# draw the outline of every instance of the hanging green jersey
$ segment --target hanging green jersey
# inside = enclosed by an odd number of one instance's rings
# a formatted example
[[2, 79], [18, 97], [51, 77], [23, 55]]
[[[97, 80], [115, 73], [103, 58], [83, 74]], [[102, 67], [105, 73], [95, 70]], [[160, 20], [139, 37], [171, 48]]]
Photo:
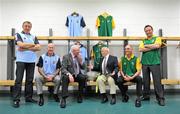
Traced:
[[101, 15], [99, 16], [98, 16], [97, 20], [96, 25], [98, 28], [98, 36], [112, 36], [112, 30], [115, 26], [114, 21], [112, 16], [108, 15], [107, 17]]
[[101, 44], [97, 43], [99, 44], [94, 45], [92, 51], [91, 52], [91, 56], [94, 60], [94, 66], [93, 70], [98, 71], [100, 71], [100, 61], [102, 57], [101, 50], [103, 47], [107, 47], [107, 45], [103, 44]]

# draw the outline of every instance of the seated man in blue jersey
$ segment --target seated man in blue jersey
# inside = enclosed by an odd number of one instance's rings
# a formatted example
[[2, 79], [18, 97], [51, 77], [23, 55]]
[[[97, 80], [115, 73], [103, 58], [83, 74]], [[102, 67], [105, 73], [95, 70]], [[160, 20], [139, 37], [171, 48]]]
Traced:
[[142, 79], [140, 75], [141, 71], [141, 66], [142, 66], [140, 62], [140, 59], [138, 57], [134, 56], [133, 51], [133, 47], [131, 45], [127, 45], [125, 48], [125, 56], [122, 57], [119, 65], [120, 67], [120, 75], [117, 81], [117, 84], [120, 90], [121, 90], [122, 96], [122, 102], [128, 102], [129, 96], [127, 94], [128, 87], [127, 85], [123, 85], [123, 83], [128, 82], [135, 82], [136, 84], [136, 90], [137, 98], [135, 102], [135, 106], [138, 107], [142, 106], [141, 105], [141, 98], [140, 98], [142, 95]]
[[38, 71], [40, 75], [36, 77], [35, 81], [36, 83], [37, 90], [37, 94], [38, 94], [40, 98], [39, 99], [39, 103], [38, 101], [39, 106], [42, 106], [44, 103], [44, 101], [42, 89], [43, 83], [48, 82], [54, 82], [55, 86], [53, 94], [53, 96], [56, 102], [59, 102], [58, 92], [60, 85], [60, 74], [59, 76], [60, 72], [61, 64], [59, 56], [54, 53], [55, 46], [53, 45], [55, 44], [50, 43], [48, 44], [47, 53], [44, 54], [40, 56], [39, 60], [37, 64], [38, 68]]

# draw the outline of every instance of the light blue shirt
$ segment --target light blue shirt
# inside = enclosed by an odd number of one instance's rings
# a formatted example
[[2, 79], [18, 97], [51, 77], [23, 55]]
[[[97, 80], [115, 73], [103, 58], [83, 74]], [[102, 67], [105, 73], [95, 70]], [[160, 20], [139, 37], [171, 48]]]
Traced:
[[47, 54], [43, 54], [42, 56], [43, 62], [43, 70], [46, 75], [54, 75], [55, 71], [56, 71], [57, 65], [59, 58], [59, 56], [58, 55], [48, 56]]
[[[37, 58], [36, 53], [32, 51], [28, 50], [24, 51], [20, 51], [18, 50], [19, 46], [16, 46], [16, 62], [20, 62], [31, 63], [35, 63]], [[18, 33], [15, 35], [16, 41], [21, 41], [25, 43], [33, 43], [34, 45], [36, 38], [34, 35], [30, 34], [26, 34], [22, 32], [23, 33]]]
[[82, 28], [86, 26], [82, 16], [80, 15], [76, 16], [70, 15], [67, 17], [66, 26], [68, 27], [69, 35], [69, 36], [73, 36], [71, 37], [76, 36], [81, 36], [82, 34]]

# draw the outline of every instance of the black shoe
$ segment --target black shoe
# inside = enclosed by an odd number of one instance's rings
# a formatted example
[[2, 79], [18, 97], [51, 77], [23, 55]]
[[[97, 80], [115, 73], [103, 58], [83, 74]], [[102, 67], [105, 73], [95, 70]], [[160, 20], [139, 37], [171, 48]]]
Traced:
[[127, 96], [126, 94], [124, 97], [123, 95], [122, 102], [128, 102], [129, 98], [128, 94]]
[[36, 103], [37, 103], [37, 101], [31, 98], [27, 98], [29, 99], [25, 99], [25, 102]]
[[161, 106], [165, 106], [165, 101], [163, 99], [159, 99], [161, 100], [158, 100], [158, 104]]
[[109, 101], [108, 100], [107, 96], [105, 97], [103, 97], [101, 103], [105, 103]]
[[13, 104], [14, 109], [15, 108], [19, 108], [20, 104], [19, 106], [19, 101], [14, 101]]
[[78, 96], [77, 101], [78, 103], [82, 103], [83, 101], [82, 96]]
[[38, 104], [39, 106], [43, 106], [44, 104], [44, 98], [42, 97], [40, 97]]
[[66, 99], [62, 98], [60, 105], [61, 108], [65, 108], [66, 106]]
[[116, 98], [112, 98], [110, 104], [112, 105], [116, 104]]
[[135, 107], [141, 107], [141, 100], [140, 99], [136, 99], [135, 103]]
[[143, 101], [149, 101], [150, 99], [150, 97], [144, 96], [140, 99]]
[[55, 102], [59, 102], [60, 100], [57, 94], [53, 94], [53, 99], [54, 97]]

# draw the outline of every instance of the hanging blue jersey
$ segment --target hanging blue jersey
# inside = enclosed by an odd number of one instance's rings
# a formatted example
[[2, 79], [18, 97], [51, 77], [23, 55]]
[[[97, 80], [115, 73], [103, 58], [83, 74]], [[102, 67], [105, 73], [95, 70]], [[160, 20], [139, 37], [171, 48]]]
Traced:
[[80, 53], [82, 57], [82, 62], [84, 63], [87, 58], [87, 49], [83, 46], [81, 47], [80, 48]]
[[[16, 62], [19, 62], [32, 63], [36, 62], [36, 57], [37, 57], [35, 52], [33, 51], [28, 50], [24, 51], [20, 51], [18, 50], [19, 46], [16, 46]], [[37, 39], [34, 35], [30, 34], [27, 34], [23, 32], [19, 33], [18, 32], [15, 36], [16, 40], [16, 42], [20, 41], [26, 43], [40, 44], [39, 43]]]
[[82, 28], [86, 26], [86, 25], [82, 16], [78, 14], [79, 15], [70, 15], [67, 17], [66, 24], [64, 24], [68, 27], [69, 35], [70, 36], [74, 37], [75, 36], [81, 36], [82, 34]]

